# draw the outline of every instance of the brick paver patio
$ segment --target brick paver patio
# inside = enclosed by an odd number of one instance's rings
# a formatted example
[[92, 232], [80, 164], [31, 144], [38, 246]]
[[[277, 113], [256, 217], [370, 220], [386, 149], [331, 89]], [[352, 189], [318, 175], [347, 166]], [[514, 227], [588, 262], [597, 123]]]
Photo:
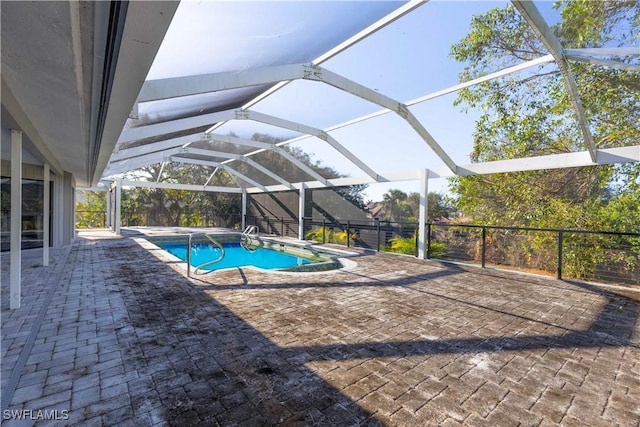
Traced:
[[[84, 425], [89, 426], [214, 425], [380, 425], [403, 426], [428, 425], [513, 426], [521, 425], [640, 426], [640, 290], [560, 281], [527, 275], [451, 265], [386, 254], [361, 253], [353, 258], [358, 266], [349, 271], [287, 274], [235, 269], [187, 280], [183, 267], [145, 241], [98, 232], [82, 232], [71, 246], [52, 251], [52, 265], [41, 268], [37, 249], [23, 252], [23, 308], [13, 311], [7, 310], [8, 254], [2, 254], [2, 395], [3, 425]], [[32, 420], [49, 416], [59, 420]]]

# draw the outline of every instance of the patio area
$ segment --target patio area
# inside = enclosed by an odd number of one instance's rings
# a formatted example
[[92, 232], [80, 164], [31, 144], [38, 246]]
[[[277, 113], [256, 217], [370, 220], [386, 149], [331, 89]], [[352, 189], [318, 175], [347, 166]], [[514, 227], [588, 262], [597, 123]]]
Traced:
[[[132, 233], [117, 236], [107, 230], [81, 231], [71, 245], [52, 249], [52, 265], [42, 268], [41, 249], [23, 251], [23, 306], [17, 310], [8, 310], [8, 253], [2, 253], [2, 402], [4, 425], [158, 426], [163, 425], [377, 425], [406, 426], [421, 425], [516, 426], [521, 425], [640, 426], [640, 288], [604, 286], [421, 260], [412, 257], [355, 250], [357, 266], [350, 270], [319, 273], [265, 273], [250, 269], [234, 269], [188, 279], [182, 266]], [[36, 419], [40, 410], [58, 419]]]

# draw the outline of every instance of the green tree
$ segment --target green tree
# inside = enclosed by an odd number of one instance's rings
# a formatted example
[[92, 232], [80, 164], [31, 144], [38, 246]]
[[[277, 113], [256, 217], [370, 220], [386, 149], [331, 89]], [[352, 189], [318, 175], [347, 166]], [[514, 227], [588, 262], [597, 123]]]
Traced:
[[[412, 192], [408, 194], [398, 189], [392, 189], [383, 195], [383, 210], [382, 208], [383, 219], [390, 221], [400, 221], [417, 222], [419, 218], [420, 194], [416, 192]], [[429, 191], [427, 201], [428, 205], [427, 222], [433, 222], [443, 218], [449, 218], [455, 211], [452, 201], [444, 195]]]
[[[629, 174], [637, 176], [640, 166], [636, 164], [621, 167], [607, 166], [463, 177], [452, 180], [452, 188], [458, 195], [459, 207], [480, 223], [548, 227], [591, 228], [619, 228], [614, 218], [603, 214], [609, 204], [638, 191]], [[557, 67], [547, 65], [534, 72], [510, 75], [459, 91], [457, 103], [465, 108], [476, 108], [483, 111], [475, 130], [472, 160], [478, 162], [584, 150], [581, 133], [562, 77]], [[640, 137], [640, 88], [637, 72], [572, 61], [570, 68], [576, 79], [583, 106], [597, 147], [604, 148], [636, 144]], [[451, 57], [467, 65], [460, 78], [465, 80], [547, 54], [544, 46], [512, 5], [472, 18], [470, 33], [451, 48]], [[552, 28], [564, 47], [571, 48], [623, 45], [634, 45], [640, 25], [640, 7], [638, 2], [606, 2], [573, 1], [555, 3], [563, 19]], [[627, 57], [616, 60], [637, 63], [637, 59]]]
[[108, 192], [103, 191], [81, 191], [76, 204], [76, 227], [80, 228], [101, 227], [105, 227], [106, 204]]
[[[122, 203], [124, 224], [131, 225], [189, 226], [210, 225], [229, 227], [239, 227], [241, 222], [241, 196], [237, 194], [136, 187], [123, 191]], [[168, 162], [150, 165], [129, 175], [133, 177], [155, 182], [203, 184], [208, 181], [210, 186], [233, 187], [240, 185], [252, 186], [222, 169], [194, 164]], [[308, 174], [274, 151], [266, 150], [251, 157], [255, 161], [290, 182], [308, 181], [313, 179]], [[296, 147], [283, 146], [284, 150], [327, 179], [345, 176], [333, 168], [323, 165], [309, 154]], [[201, 141], [193, 144], [194, 148], [203, 148], [240, 154], [245, 154], [249, 151], [247, 147], [226, 142], [210, 141]], [[236, 162], [232, 164], [234, 169], [252, 179], [267, 185], [278, 184], [277, 181], [244, 162]], [[366, 185], [337, 188], [335, 191], [348, 201], [360, 207], [364, 206], [363, 195]], [[251, 139], [274, 144], [284, 140], [270, 135], [257, 133]], [[103, 205], [94, 205], [89, 201], [90, 208], [96, 210], [106, 210]]]
[[[640, 163], [624, 165], [561, 169], [481, 176], [459, 177], [451, 181], [451, 188], [457, 195], [457, 206], [478, 223], [521, 226], [611, 230], [639, 232], [640, 219]], [[554, 64], [541, 66], [538, 70], [509, 75], [461, 90], [456, 103], [465, 109], [472, 108], [483, 111], [475, 127], [472, 161], [480, 162], [586, 150], [571, 101], [558, 67]], [[634, 145], [640, 140], [640, 80], [637, 72], [581, 62], [570, 62], [569, 67], [575, 79], [590, 131], [598, 149]], [[466, 64], [460, 80], [467, 80], [547, 54], [547, 50], [515, 8], [510, 5], [473, 18], [468, 35], [451, 47], [451, 57]], [[627, 1], [560, 1], [553, 6], [560, 11], [561, 19], [552, 29], [565, 48], [637, 45], [640, 23], [640, 3]], [[565, 243], [565, 271], [575, 277], [589, 277], [598, 261], [612, 258], [606, 239], [589, 235], [581, 235]], [[527, 251], [539, 254], [555, 250], [555, 236], [525, 238], [519, 245]], [[638, 57], [612, 58], [612, 60], [638, 65]], [[637, 268], [636, 261], [626, 261], [629, 269]]]

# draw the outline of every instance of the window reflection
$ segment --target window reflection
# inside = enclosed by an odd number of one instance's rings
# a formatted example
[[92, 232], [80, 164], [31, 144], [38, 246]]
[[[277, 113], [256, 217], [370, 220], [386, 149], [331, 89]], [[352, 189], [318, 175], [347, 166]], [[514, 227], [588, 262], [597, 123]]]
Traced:
[[[44, 191], [44, 182], [38, 180], [22, 179], [22, 230], [21, 245], [22, 249], [39, 248], [43, 247], [44, 215], [43, 211]], [[6, 177], [2, 177], [0, 188], [1, 197], [0, 208], [0, 213], [1, 251], [7, 251], [10, 249], [11, 196], [11, 178]]]

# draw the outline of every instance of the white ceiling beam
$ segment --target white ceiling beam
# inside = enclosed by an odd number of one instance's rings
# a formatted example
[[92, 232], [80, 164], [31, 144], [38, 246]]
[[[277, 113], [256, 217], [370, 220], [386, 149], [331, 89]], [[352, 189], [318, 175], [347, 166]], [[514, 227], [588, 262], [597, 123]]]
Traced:
[[640, 65], [629, 64], [617, 61], [607, 60], [596, 58], [590, 56], [586, 56], [571, 54], [567, 54], [566, 57], [571, 60], [609, 67], [614, 68], [630, 71], [636, 72], [640, 72]]
[[413, 0], [406, 3], [388, 14], [369, 26], [320, 56], [312, 61], [314, 65], [318, 65], [328, 60], [352, 46], [382, 29], [419, 7], [427, 3], [429, 0]]
[[543, 65], [554, 61], [554, 57], [549, 54], [538, 58], [510, 67], [455, 85], [426, 95], [407, 102], [406, 103], [407, 106], [411, 106], [452, 93], [456, 92], [462, 89], [469, 87], [488, 81], [527, 69], [533, 67]]
[[[492, 73], [442, 90], [428, 94], [405, 103], [408, 107], [451, 93], [455, 92], [466, 87], [470, 86], [529, 68], [538, 65], [553, 61], [553, 55], [545, 55], [545, 56]], [[392, 110], [384, 109], [376, 112], [361, 116], [351, 120], [324, 129], [326, 133], [339, 129], [380, 116], [390, 113]], [[295, 142], [299, 142], [307, 139], [311, 137], [310, 135], [303, 135], [282, 142], [277, 144], [279, 146], [287, 145]]]
[[407, 107], [406, 105], [399, 102], [370, 88], [366, 87], [328, 70], [320, 67], [306, 67], [304, 79], [322, 82], [393, 111], [409, 124], [436, 154], [454, 173], [456, 170], [456, 164], [439, 144]]
[[289, 182], [283, 178], [251, 159], [243, 156], [241, 160], [251, 166], [268, 176], [284, 185], [293, 190], [295, 187]]
[[297, 75], [302, 73], [301, 64], [291, 64], [286, 65], [207, 74], [145, 81], [138, 98], [139, 103], [199, 94], [272, 83], [281, 82], [283, 76], [290, 75], [297, 79]]
[[123, 143], [171, 133], [193, 129], [198, 127], [210, 125], [217, 122], [234, 119], [236, 114], [236, 110], [227, 110], [218, 112], [201, 115], [154, 124], [147, 125], [123, 130], [117, 143]]
[[544, 19], [533, 2], [528, 0], [512, 0], [512, 2], [540, 39], [545, 46], [553, 56], [561, 72], [580, 128], [587, 148], [593, 161], [595, 162], [597, 154], [595, 145], [580, 98], [576, 82], [565, 56], [563, 48], [553, 32]]
[[208, 139], [212, 141], [247, 146], [262, 149], [266, 149], [268, 150], [273, 148], [273, 144], [268, 143], [264, 142], [247, 139], [236, 137], [229, 135], [221, 135], [212, 133], [207, 135]]
[[[209, 134], [211, 140], [221, 142], [258, 148], [258, 150], [243, 155], [243, 159], [248, 159], [248, 156], [254, 155], [267, 150], [274, 151], [317, 180], [327, 183], [326, 179], [319, 175], [312, 169], [280, 147], [276, 145], [264, 142], [235, 137], [227, 135]], [[227, 164], [233, 161], [231, 160], [223, 162], [223, 164]]]
[[111, 166], [115, 166], [127, 164], [132, 164], [138, 161], [144, 161], [150, 159], [162, 159], [171, 155], [179, 153], [185, 150], [181, 147], [173, 147], [173, 148], [157, 151], [142, 155], [115, 160], [111, 162]]
[[591, 154], [587, 151], [557, 154], [524, 158], [470, 164], [459, 168], [459, 176], [527, 171], [603, 165], [617, 163], [623, 163], [640, 161], [640, 146], [634, 147], [625, 147], [610, 149], [598, 150], [597, 162], [591, 159]]
[[223, 168], [225, 170], [230, 174], [236, 177], [241, 179], [259, 189], [266, 191], [266, 187], [254, 180], [239, 172], [232, 168], [228, 165], [223, 164], [219, 162], [199, 159], [188, 158], [176, 156], [171, 156], [170, 160], [174, 162], [193, 164], [204, 166], [217, 167]]
[[162, 162], [160, 171], [159, 172], [157, 177], [156, 182], [160, 182], [160, 180], [162, 176], [164, 169], [167, 163], [168, 162]]
[[[273, 144], [226, 135], [208, 134], [209, 139], [214, 141], [246, 146], [257, 148], [258, 150], [242, 155], [242, 160], [248, 160], [248, 156], [257, 154], [266, 150], [271, 150], [276, 152], [302, 170], [316, 179], [326, 183], [326, 180], [306, 165], [296, 158], [291, 155], [283, 149]], [[227, 164], [233, 161], [234, 159], [222, 162], [223, 164]], [[282, 178], [276, 178], [274, 173], [274, 179], [281, 180]]]
[[[399, 19], [419, 7], [428, 2], [428, 0], [411, 0], [380, 19], [366, 28], [351, 37], [313, 60], [312, 65], [319, 65], [361, 41]], [[250, 108], [287, 85], [291, 81], [287, 79], [276, 84], [269, 89], [248, 102], [240, 108], [243, 110]], [[220, 126], [222, 123], [215, 126]]]
[[[522, 159], [518, 159], [460, 165], [459, 169], [463, 175], [481, 175], [499, 173], [590, 166], [634, 162], [640, 162], [640, 145], [598, 150], [598, 160], [595, 164], [591, 159], [588, 151], [540, 156]], [[131, 186], [180, 189], [196, 191], [209, 191], [239, 193], [243, 192], [240, 188], [224, 187], [209, 187], [197, 185], [158, 183], [143, 181], [123, 181], [123, 186]], [[303, 182], [309, 188], [322, 188], [328, 185], [336, 187], [372, 183], [372, 177], [365, 176], [328, 179], [326, 183], [319, 180]], [[393, 182], [418, 180], [420, 176], [420, 170], [383, 174], [385, 181]], [[288, 185], [279, 184], [260, 188], [247, 188], [247, 192], [251, 193], [283, 191], [291, 190]], [[455, 176], [447, 167], [434, 170], [430, 170], [429, 178], [445, 178]], [[291, 183], [294, 187], [298, 187], [301, 182]]]
[[636, 47], [601, 47], [597, 48], [585, 48], [569, 49], [565, 49], [565, 54], [570, 54], [598, 56], [640, 56], [640, 48]]
[[157, 183], [155, 182], [145, 181], [123, 180], [121, 184], [125, 187], [135, 187], [154, 188], [169, 189], [193, 191], [219, 192], [228, 193], [235, 193], [239, 194], [243, 191], [241, 188], [214, 186], [209, 186], [186, 184], [181, 184], [161, 182]]
[[207, 160], [201, 159], [197, 159], [186, 157], [182, 157], [175, 155], [177, 156], [169, 156], [168, 161], [179, 163], [193, 164], [202, 166], [217, 167], [221, 167], [221, 163], [216, 161]]
[[309, 175], [314, 178], [325, 186], [331, 186], [330, 182], [308, 166], [292, 155], [284, 149], [280, 147], [273, 147], [273, 150], [278, 153], [283, 157], [293, 163], [299, 168]]
[[265, 186], [237, 171], [229, 166], [230, 165], [221, 164], [220, 166], [232, 175], [237, 177], [241, 179], [259, 189], [265, 192], [267, 192], [268, 191]]
[[213, 178], [220, 168], [219, 167], [215, 167], [214, 171], [213, 171], [204, 184], [204, 186], [207, 186], [208, 184]]
[[[461, 165], [458, 168], [462, 175], [483, 175], [499, 173], [554, 169], [634, 162], [640, 161], [640, 145], [598, 150], [598, 162], [594, 163], [591, 159], [588, 151], [547, 155], [521, 159], [503, 160], [490, 162]], [[372, 178], [364, 176], [329, 179], [330, 185], [338, 187], [372, 183]], [[386, 181], [391, 182], [409, 181], [420, 180], [420, 170], [383, 174]], [[429, 171], [429, 178], [435, 179], [440, 178], [448, 178], [455, 175], [448, 169], [443, 167], [439, 169]], [[272, 192], [289, 190], [286, 186], [278, 185], [266, 186], [267, 190]], [[304, 183], [307, 188], [321, 188], [325, 185], [317, 181], [308, 181]], [[248, 188], [247, 193], [259, 193], [263, 190], [256, 188]], [[298, 186], [302, 183], [292, 183], [292, 185]]]
[[177, 147], [184, 146], [187, 144], [204, 140], [207, 140], [207, 134], [201, 133], [193, 134], [156, 142], [119, 150], [111, 155], [111, 162], [115, 161], [138, 156], [145, 154]]
[[180, 147], [165, 150], [136, 157], [120, 160], [110, 163], [104, 172], [104, 176], [110, 176], [141, 168], [142, 167], [162, 162], [172, 155], [180, 153], [183, 149]]
[[179, 154], [182, 155], [187, 155], [189, 154], [194, 155], [198, 155], [214, 157], [219, 157], [227, 159], [234, 159], [239, 160], [243, 155], [232, 153], [219, 151], [206, 149], [187, 147], [183, 147]]
[[295, 131], [312, 135], [326, 142], [339, 152], [347, 159], [368, 175], [377, 181], [379, 179], [378, 174], [356, 156], [339, 143], [335, 138], [320, 129], [261, 113], [255, 111], [245, 110], [242, 118], [252, 120]]

